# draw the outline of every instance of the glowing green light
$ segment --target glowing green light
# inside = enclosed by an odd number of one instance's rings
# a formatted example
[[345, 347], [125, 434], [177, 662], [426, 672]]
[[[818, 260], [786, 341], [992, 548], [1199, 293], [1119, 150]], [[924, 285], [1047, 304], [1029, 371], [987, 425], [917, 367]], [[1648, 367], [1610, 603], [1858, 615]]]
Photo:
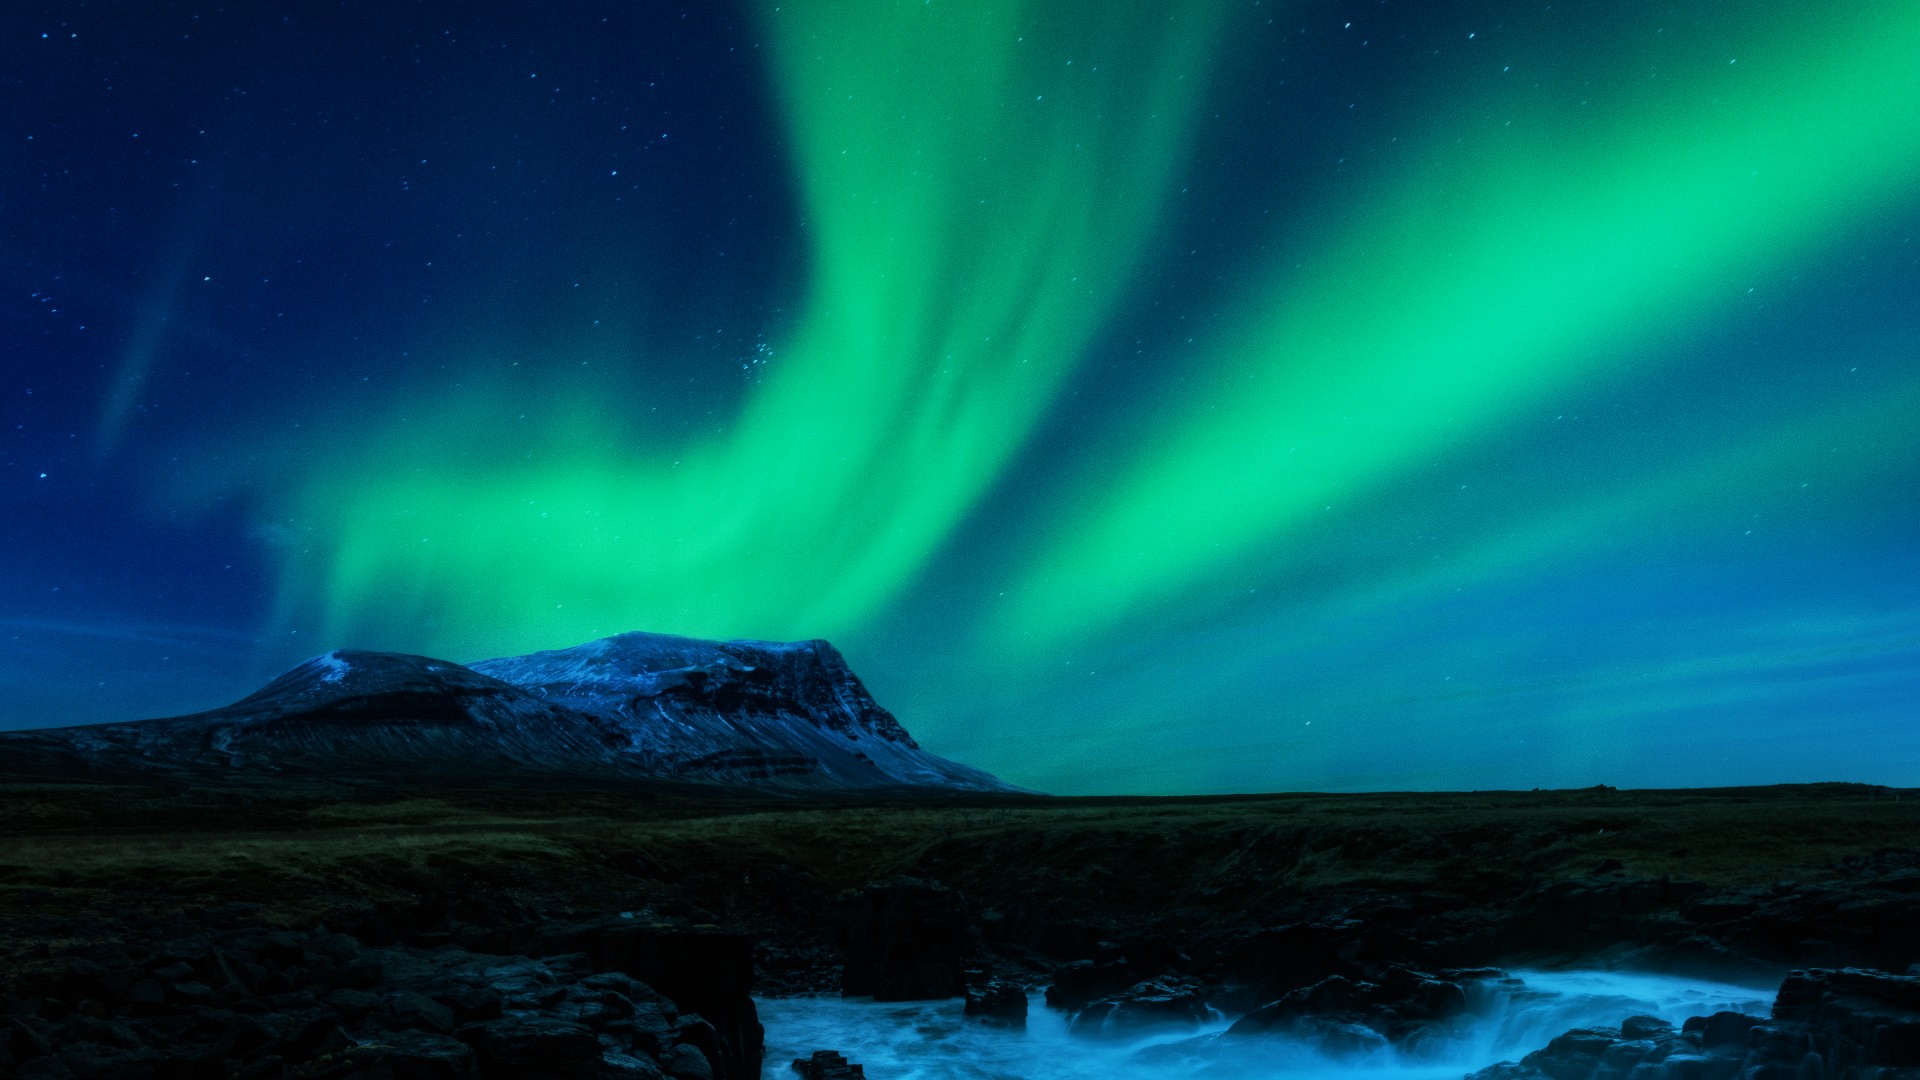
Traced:
[[1153, 17], [1052, 2], [938, 4], [877, 2], [773, 6], [765, 15], [780, 96], [787, 109], [814, 258], [804, 317], [727, 434], [657, 454], [602, 410], [543, 421], [549, 431], [573, 431], [569, 444], [503, 445], [498, 430], [520, 405], [503, 393], [370, 433], [371, 452], [310, 480], [291, 515], [311, 529], [306, 547], [289, 559], [283, 612], [324, 605], [329, 640], [379, 643], [382, 633], [457, 655], [535, 647], [639, 627], [707, 635], [789, 637], [839, 633], [890, 598], [970, 509], [1026, 434], [1127, 282], [1157, 218], [1203, 72], [1215, 18], [1202, 3], [1158, 7]]
[[1457, 442], [1580, 378], [1633, 360], [1636, 343], [1838, 230], [1853, 227], [1890, 193], [1912, 190], [1920, 170], [1920, 8], [1892, 2], [1850, 12], [1846, 24], [1810, 25], [1796, 9], [1755, 28], [1747, 61], [1697, 65], [1666, 92], [1648, 91], [1597, 123], [1535, 104], [1521, 88], [1473, 104], [1487, 123], [1449, 125], [1446, 138], [1420, 150], [1371, 190], [1343, 197], [1344, 207], [1244, 314], [1245, 330], [1215, 363], [1212, 377], [1096, 491], [1031, 572], [1017, 610], [997, 629], [1007, 647], [1021, 651], [1107, 624], [1352, 499], [1399, 471], [1418, 467]]

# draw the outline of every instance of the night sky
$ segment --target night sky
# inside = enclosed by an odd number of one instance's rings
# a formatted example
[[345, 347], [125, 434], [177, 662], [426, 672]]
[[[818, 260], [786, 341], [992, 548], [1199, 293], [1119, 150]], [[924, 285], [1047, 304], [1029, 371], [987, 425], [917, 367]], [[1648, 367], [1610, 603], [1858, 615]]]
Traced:
[[134, 719], [225, 705], [298, 660], [333, 647], [392, 649], [469, 662], [637, 629], [726, 638], [830, 638], [925, 746], [1025, 785], [1062, 793], [1920, 781], [1920, 6], [1910, 0], [1250, 3], [939, 0], [693, 4], [346, 2], [5, 4], [0, 25], [0, 728]]

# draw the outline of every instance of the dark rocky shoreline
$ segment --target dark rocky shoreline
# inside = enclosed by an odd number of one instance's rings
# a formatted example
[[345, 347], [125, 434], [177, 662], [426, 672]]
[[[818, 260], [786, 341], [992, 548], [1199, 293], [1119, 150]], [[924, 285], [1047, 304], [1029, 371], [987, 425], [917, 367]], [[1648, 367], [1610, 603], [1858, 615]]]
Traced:
[[[1784, 985], [1770, 1017], [1710, 1017], [1672, 1032], [1623, 1016], [1623, 1027], [1571, 1032], [1522, 1061], [1489, 1068], [1477, 1080], [1876, 1080], [1920, 1076], [1920, 833], [1868, 800], [1840, 803], [1827, 796], [1703, 797], [1697, 806], [1748, 816], [1761, 836], [1732, 839], [1780, 849], [1782, 836], [1812, 834], [1825, 861], [1793, 855], [1709, 880], [1645, 872], [1657, 859], [1614, 858], [1589, 822], [1597, 799], [1614, 806], [1606, 828], [1632, 836], [1642, 804], [1671, 832], [1681, 803], [1578, 793], [1546, 794], [1514, 811], [1497, 799], [1452, 825], [1433, 812], [1386, 859], [1484, 834], [1509, 843], [1483, 820], [1541, 822], [1571, 807], [1581, 822], [1545, 867], [1534, 835], [1513, 829], [1511, 872], [1499, 881], [1389, 880], [1368, 868], [1384, 822], [1445, 802], [1384, 803], [1310, 843], [1339, 844], [1319, 879], [1248, 888], [1233, 852], [1274, 852], [1273, 833], [1249, 832], [1242, 818], [1275, 813], [1274, 804], [1092, 804], [802, 807], [635, 806], [574, 796], [537, 821], [517, 796], [462, 796], [427, 824], [368, 834], [364, 817], [417, 812], [386, 793], [328, 793], [294, 811], [260, 804], [260, 821], [286, 814], [285, 852], [300, 853], [309, 884], [258, 869], [278, 847], [201, 872], [214, 836], [203, 793], [142, 794], [146, 832], [101, 819], [125, 792], [76, 789], [14, 807], [14, 847], [0, 846], [0, 1077], [655, 1077], [732, 1080], [763, 1074], [754, 996], [843, 991], [893, 1000], [967, 996], [967, 1014], [1008, 1027], [1024, 1022], [1027, 990], [1042, 988], [1088, 1040], [1146, 1030], [1189, 1031], [1210, 1009], [1241, 1017], [1222, 1040], [1281, 1033], [1335, 1050], [1416, 1049], [1461, 1020], [1469, 991], [1508, 965], [1613, 967]], [[314, 865], [315, 822], [351, 812], [343, 837], [430, 845], [419, 866], [373, 861], [378, 880], [345, 855]], [[1853, 850], [1828, 844], [1820, 814], [1873, 823]], [[566, 848], [476, 846], [578, 831]], [[50, 806], [93, 814], [94, 825], [42, 827]], [[852, 1075], [853, 1064], [809, 1058], [803, 1075]], [[512, 821], [454, 824], [482, 804]], [[1034, 849], [1048, 849], [1053, 888], [1034, 873]], [[1355, 800], [1324, 796], [1326, 813], [1357, 814]], [[149, 881], [155, 864], [176, 867], [174, 881]]]
[[344, 932], [320, 926], [307, 930], [252, 928], [210, 931], [189, 925], [152, 926], [153, 939], [53, 952], [9, 972], [0, 1001], [0, 1074], [28, 1077], [200, 1078], [227, 1077], [612, 1077], [738, 1080], [760, 1076], [762, 1033], [751, 996], [751, 942], [714, 928], [681, 928], [617, 918], [594, 924], [552, 923], [523, 935], [474, 933], [456, 945], [445, 930], [415, 930], [394, 942], [394, 927], [377, 917]]

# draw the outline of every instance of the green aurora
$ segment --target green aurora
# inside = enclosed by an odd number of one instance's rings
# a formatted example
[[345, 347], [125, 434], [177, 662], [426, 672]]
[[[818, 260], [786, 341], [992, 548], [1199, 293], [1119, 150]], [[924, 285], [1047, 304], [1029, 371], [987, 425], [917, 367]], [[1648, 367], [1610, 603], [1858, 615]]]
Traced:
[[1332, 224], [1260, 289], [1199, 387], [1120, 471], [1074, 501], [1090, 508], [1038, 568], [1013, 624], [1015, 632], [1078, 633], [1119, 619], [1133, 602], [1174, 591], [1251, 546], [1262, 544], [1520, 410], [1539, 409], [1567, 384], [1645, 361], [1643, 343], [1813, 244], [1855, 228], [1893, 192], [1920, 189], [1920, 14], [1886, 5], [1875, 20], [1854, 12], [1825, 26], [1801, 12], [1753, 22], [1743, 39], [1715, 42], [1726, 55], [1649, 55], [1682, 72], [1673, 91], [1648, 94], [1591, 123], [1527, 105], [1538, 89], [1488, 95], [1432, 145], [1410, 148], [1377, 183], [1325, 214]]
[[[1418, 83], [1353, 135], [1369, 152], [1255, 196], [1210, 228], [1241, 237], [1193, 330], [1158, 327], [1152, 371], [1116, 363], [1196, 228], [1218, 146], [1253, 142], [1288, 160], [1285, 93], [1315, 94], [1311, 79], [1254, 79], [1288, 41], [1263, 34], [1271, 16], [1331, 39], [1365, 32], [1319, 6], [845, 2], [764, 4], [756, 15], [805, 238], [797, 311], [773, 319], [737, 409], [692, 433], [668, 421], [679, 401], [651, 380], [667, 363], [642, 342], [552, 358], [618, 372], [614, 391], [532, 383], [493, 357], [469, 356], [459, 393], [332, 419], [333, 452], [274, 456], [260, 518], [288, 531], [272, 620], [314, 641], [478, 659], [638, 628], [703, 636], [835, 639], [930, 747], [1057, 792], [1680, 780], [1633, 761], [1684, 717], [1803, 703], [1804, 674], [1834, 647], [1883, 673], [1920, 649], [1902, 507], [1912, 500], [1920, 339], [1911, 316], [1826, 340], [1782, 334], [1794, 311], [1825, 327], [1802, 277], [1842, 274], [1850, 253], [1912, 224], [1920, 174], [1920, 8], [1901, 0], [1822, 7], [1743, 3], [1661, 19], [1576, 6], [1562, 20], [1512, 14], [1513, 30], [1457, 19], [1451, 82]], [[1826, 514], [1825, 541], [1909, 571], [1867, 612], [1857, 580], [1830, 594], [1753, 588], [1821, 557], [1807, 530]], [[1717, 779], [1782, 779], [1759, 753], [1727, 756]], [[1795, 523], [1766, 546], [1726, 547], [1758, 520]], [[1644, 392], [1667, 405], [1622, 416], [1596, 404]]]
[[[818, 4], [766, 12], [814, 247], [804, 315], [725, 437], [652, 454], [622, 451], [625, 434], [589, 412], [547, 422], [574, 442], [542, 448], [537, 466], [485, 451], [451, 460], [436, 447], [489, 445], [497, 418], [521, 410], [512, 400], [465, 400], [420, 429], [372, 431], [365, 462], [304, 488], [294, 514], [320, 534], [319, 563], [289, 566], [288, 612], [323, 603], [329, 635], [344, 640], [430, 617], [448, 629], [431, 644], [449, 652], [523, 649], [640, 626], [699, 635], [785, 637], [845, 635], [896, 595], [988, 488], [1029, 432], [1147, 249], [1219, 20], [1195, 4], [1134, 25], [1038, 3], [992, 5]], [[395, 474], [385, 464], [395, 459], [418, 465]]]

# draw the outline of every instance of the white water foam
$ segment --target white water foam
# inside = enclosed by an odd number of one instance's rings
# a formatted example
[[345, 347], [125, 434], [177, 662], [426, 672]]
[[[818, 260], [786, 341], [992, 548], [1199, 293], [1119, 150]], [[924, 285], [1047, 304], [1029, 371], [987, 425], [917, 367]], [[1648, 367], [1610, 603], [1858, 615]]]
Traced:
[[1025, 1032], [993, 1028], [964, 1017], [960, 1001], [886, 1004], [826, 997], [761, 1000], [758, 1007], [766, 1029], [766, 1075], [788, 1075], [789, 1062], [820, 1049], [839, 1050], [876, 1080], [1172, 1080], [1198, 1076], [1223, 1080], [1453, 1080], [1501, 1060], [1516, 1060], [1572, 1027], [1614, 1026], [1630, 1015], [1652, 1015], [1679, 1025], [1688, 1017], [1726, 1010], [1766, 1014], [1773, 990], [1630, 972], [1516, 972], [1509, 982], [1477, 984], [1459, 1038], [1414, 1055], [1387, 1050], [1355, 1058], [1335, 1058], [1283, 1037], [1215, 1039], [1228, 1025], [1224, 1020], [1194, 1032], [1125, 1041], [1103, 1041], [1069, 1036], [1065, 1015], [1049, 1010], [1035, 994]]

